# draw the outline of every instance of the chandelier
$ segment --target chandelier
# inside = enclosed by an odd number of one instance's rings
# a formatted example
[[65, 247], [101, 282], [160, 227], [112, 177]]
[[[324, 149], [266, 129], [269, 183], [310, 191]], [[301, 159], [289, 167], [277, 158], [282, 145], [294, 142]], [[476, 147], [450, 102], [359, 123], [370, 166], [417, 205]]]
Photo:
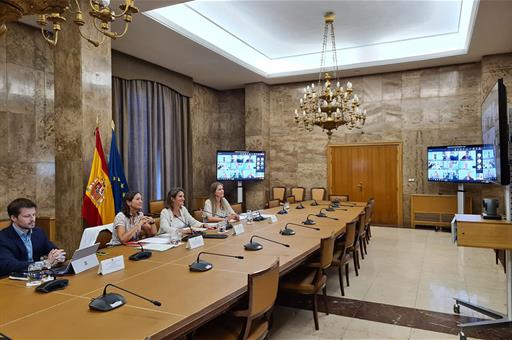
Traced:
[[[132, 15], [138, 13], [138, 9], [134, 4], [134, 0], [126, 0], [119, 6], [120, 12], [116, 13], [110, 7], [110, 0], [88, 0], [89, 5], [87, 9], [93, 24], [98, 33], [98, 37], [94, 38], [85, 36], [80, 28], [86, 24], [80, 7], [79, 0], [0, 0], [0, 35], [4, 33], [7, 29], [5, 23], [16, 21], [26, 15], [38, 15], [37, 24], [41, 27], [41, 31], [44, 38], [51, 46], [55, 46], [58, 41], [59, 32], [61, 31], [61, 24], [67, 20], [62, 14], [69, 12], [75, 15], [74, 23], [79, 27], [80, 35], [91, 44], [97, 47], [103, 43], [106, 37], [114, 39], [124, 36], [127, 32], [128, 26], [132, 21]], [[125, 23], [124, 30], [120, 33], [111, 31], [111, 23], [122, 17]]]
[[[305, 87], [303, 96], [300, 99], [300, 112], [295, 108], [295, 120], [299, 127], [303, 128], [307, 131], [311, 132], [316, 125], [320, 127], [327, 133], [329, 141], [334, 131], [340, 126], [344, 125], [350, 130], [354, 128], [360, 128], [364, 125], [366, 117], [366, 110], [362, 111], [359, 109], [360, 104], [358, 96], [353, 93], [351, 82], [347, 82], [345, 88], [342, 87], [338, 78], [338, 70], [334, 26], [335, 13], [329, 12], [324, 15], [324, 30], [320, 69], [317, 86], [314, 82]], [[325, 62], [326, 56], [328, 52], [327, 46], [329, 34], [329, 28], [331, 32], [330, 36], [334, 70], [334, 76], [329, 72]]]

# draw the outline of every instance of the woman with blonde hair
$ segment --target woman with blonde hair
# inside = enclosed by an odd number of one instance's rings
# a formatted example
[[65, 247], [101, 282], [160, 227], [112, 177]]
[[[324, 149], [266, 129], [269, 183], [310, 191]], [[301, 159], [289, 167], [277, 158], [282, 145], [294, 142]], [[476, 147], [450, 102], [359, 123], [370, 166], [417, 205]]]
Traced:
[[239, 220], [239, 217], [234, 211], [227, 200], [224, 197], [224, 191], [223, 184], [219, 182], [213, 182], [210, 187], [210, 193], [209, 198], [205, 201], [204, 205], [203, 216], [207, 222], [218, 222], [223, 221], [227, 218], [230, 220]]

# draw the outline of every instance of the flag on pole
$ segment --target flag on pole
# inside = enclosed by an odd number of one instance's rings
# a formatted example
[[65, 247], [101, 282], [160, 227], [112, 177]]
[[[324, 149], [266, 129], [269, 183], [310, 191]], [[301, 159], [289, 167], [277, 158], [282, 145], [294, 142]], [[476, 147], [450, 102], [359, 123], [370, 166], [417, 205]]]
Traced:
[[114, 209], [114, 203], [107, 165], [105, 158], [98, 127], [96, 127], [96, 144], [89, 178], [82, 206], [82, 215], [88, 226], [96, 226], [106, 224], [113, 222], [115, 214]]
[[109, 175], [113, 193], [113, 197], [115, 204], [115, 213], [121, 212], [124, 194], [129, 191], [120, 155], [117, 146], [114, 128], [112, 128], [112, 136], [110, 152], [109, 159]]

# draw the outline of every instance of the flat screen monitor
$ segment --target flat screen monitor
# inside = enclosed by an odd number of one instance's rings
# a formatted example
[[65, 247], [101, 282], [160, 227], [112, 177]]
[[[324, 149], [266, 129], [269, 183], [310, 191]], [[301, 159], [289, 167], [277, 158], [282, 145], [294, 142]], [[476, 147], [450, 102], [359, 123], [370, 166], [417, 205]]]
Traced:
[[436, 146], [427, 148], [428, 170], [428, 181], [437, 182], [470, 183], [488, 183], [496, 181], [496, 168], [495, 163], [494, 150], [492, 145], [464, 145], [462, 146]]
[[483, 144], [488, 144], [493, 146], [496, 160], [496, 178], [495, 183], [507, 186], [510, 182], [509, 151], [509, 131], [507, 107], [506, 89], [502, 79], [499, 79], [484, 100], [482, 104], [482, 134]]
[[216, 167], [217, 169], [217, 180], [222, 181], [230, 180], [239, 181], [263, 180], [265, 176], [265, 152], [261, 151], [217, 151]]

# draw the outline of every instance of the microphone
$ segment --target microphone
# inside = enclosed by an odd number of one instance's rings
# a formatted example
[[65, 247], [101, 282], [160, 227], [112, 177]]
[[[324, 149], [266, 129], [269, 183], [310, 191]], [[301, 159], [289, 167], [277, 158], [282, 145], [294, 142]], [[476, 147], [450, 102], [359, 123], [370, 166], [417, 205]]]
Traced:
[[296, 208], [297, 209], [302, 209], [306, 208], [302, 205], [302, 201], [300, 202], [299, 203]]
[[213, 268], [213, 265], [209, 262], [201, 260], [200, 259], [200, 255], [202, 254], [206, 254], [220, 256], [229, 257], [239, 259], [244, 259], [244, 257], [243, 256], [239, 256], [223, 254], [218, 253], [206, 252], [200, 252], [197, 257], [196, 261], [193, 263], [189, 265], [189, 270], [195, 272], [202, 272], [207, 271]]
[[163, 304], [158, 301], [149, 299], [140, 295], [120, 287], [114, 284], [108, 283], [104, 288], [102, 295], [98, 297], [92, 299], [90, 303], [89, 302], [89, 307], [91, 310], [95, 310], [103, 312], [109, 311], [119, 307], [125, 304], [126, 302], [125, 298], [121, 295], [116, 293], [106, 293], [107, 286], [111, 286], [124, 291], [128, 293], [150, 302], [156, 306], [160, 306]]
[[129, 256], [129, 260], [136, 261], [138, 261], [150, 258], [152, 255], [153, 254], [149, 251], [145, 251], [141, 242], [137, 242], [141, 249], [138, 253], [132, 254], [133, 255]]
[[309, 219], [310, 216], [315, 216], [314, 214], [311, 214], [307, 215], [307, 216], [306, 220], [302, 222], [303, 224], [308, 225], [313, 225], [317, 223], [313, 220]]
[[66, 279], [57, 279], [57, 274], [54, 270], [50, 268], [49, 268], [38, 270], [41, 272], [47, 271], [52, 273], [53, 279], [45, 282], [43, 282], [38, 286], [36, 287], [35, 291], [41, 293], [45, 293], [54, 292], [52, 291], [63, 289], [68, 286], [70, 280]]
[[338, 205], [337, 205], [333, 203], [334, 204], [331, 204], [324, 210], [332, 212], [336, 210], [334, 209], [340, 206]]
[[284, 229], [282, 229], [280, 230], [280, 234], [286, 236], [290, 236], [295, 234], [295, 232], [293, 229], [289, 228], [288, 229], [288, 225], [293, 225], [301, 227], [315, 230], [319, 231], [320, 229], [321, 228], [311, 227], [306, 226], [299, 224], [290, 222], [285, 225]]
[[185, 235], [187, 236], [182, 237], [182, 241], [187, 241], [191, 238], [199, 235], [203, 235], [203, 233], [201, 232], [197, 232], [193, 230], [191, 225], [187, 222], [175, 215], [173, 216], [178, 219], [180, 221], [185, 225], [185, 228], [189, 228], [191, 232], [190, 235]]
[[245, 250], [251, 251], [255, 251], [263, 249], [263, 247], [260, 243], [254, 242], [253, 243], [253, 238], [256, 237], [264, 240], [282, 245], [286, 247], [290, 247], [290, 245], [283, 243], [259, 236], [255, 235], [253, 235], [250, 240], [250, 242], [244, 245]]
[[284, 204], [281, 206], [281, 210], [278, 211], [277, 214], [288, 214], [288, 212], [285, 208]]
[[265, 220], [266, 219], [262, 216], [260, 211], [256, 212], [258, 213], [258, 216], [254, 217], [253, 220], [254, 221], [258, 222], [261, 221]]
[[311, 206], [318, 206], [319, 204], [316, 200], [313, 200], [312, 204], [311, 202]]
[[326, 215], [326, 214], [321, 211], [326, 209], [321, 209], [319, 213], [315, 216], [323, 218], [327, 218], [335, 220], [338, 220], [338, 218], [334, 217], [330, 217]]
[[228, 216], [226, 216], [218, 214], [205, 210], [201, 210], [203, 209], [199, 210], [202, 211], [213, 215], [213, 216], [225, 219], [226, 223], [226, 230], [232, 229], [233, 227], [233, 226], [229, 221]]

